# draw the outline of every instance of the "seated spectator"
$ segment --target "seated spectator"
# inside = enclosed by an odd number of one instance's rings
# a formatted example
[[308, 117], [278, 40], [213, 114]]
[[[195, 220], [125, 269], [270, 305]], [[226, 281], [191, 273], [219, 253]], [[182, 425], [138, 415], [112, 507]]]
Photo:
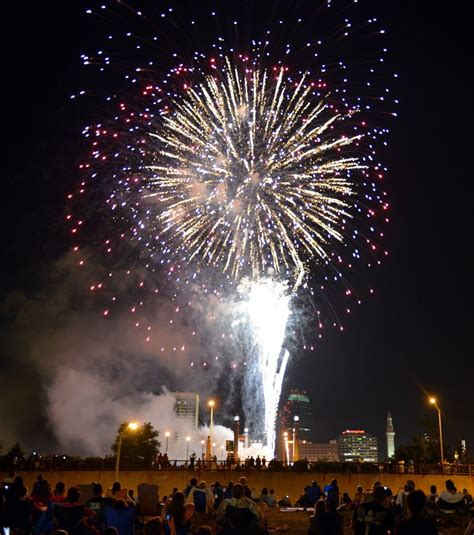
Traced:
[[397, 535], [437, 535], [438, 531], [434, 522], [428, 518], [423, 518], [423, 513], [426, 501], [426, 496], [422, 490], [413, 490], [408, 496], [407, 500], [408, 506], [411, 516], [409, 519], [400, 524], [397, 530]]
[[373, 501], [360, 503], [355, 510], [353, 515], [352, 524], [354, 535], [385, 535], [390, 528], [391, 530], [394, 522], [392, 513], [385, 507], [386, 497], [386, 492], [383, 486], [377, 486], [373, 492]]
[[330, 484], [326, 485], [324, 488], [324, 494], [328, 502], [332, 502], [336, 503], [336, 506], [339, 502], [339, 490], [336, 479], [333, 479]]
[[145, 525], [144, 531], [144, 535], [164, 535], [165, 533], [162, 519], [159, 517], [153, 517], [148, 519]]
[[239, 482], [242, 486], [244, 490], [244, 496], [248, 497], [246, 498], [251, 498], [251, 491], [247, 483], [247, 478], [243, 476], [241, 478], [240, 476]]
[[328, 502], [328, 507], [331, 507], [331, 511], [327, 509], [324, 499], [319, 499], [315, 506], [315, 515], [310, 517], [310, 525], [307, 534], [310, 535], [343, 535], [343, 521], [342, 516], [337, 513], [334, 508], [335, 506], [335, 502]]
[[292, 507], [291, 502], [289, 498], [289, 496], [285, 496], [278, 500], [277, 505], [280, 507]]
[[28, 533], [30, 531], [32, 524], [32, 514], [33, 504], [28, 495], [28, 488], [24, 485], [14, 487], [15, 492], [11, 499], [7, 501], [7, 509], [6, 513], [8, 525], [13, 532], [24, 532]]
[[463, 492], [464, 500], [466, 508], [468, 509], [471, 507], [473, 500], [472, 496], [465, 487], [462, 492]]
[[407, 480], [407, 481], [402, 492], [401, 490], [398, 495], [396, 500], [396, 504], [400, 509], [403, 517], [407, 518], [409, 513], [408, 512], [407, 498], [409, 493], [415, 490], [415, 483], [411, 480]]
[[188, 495], [187, 502], [194, 504], [196, 512], [201, 513], [208, 514], [213, 510], [214, 506], [214, 496], [210, 488], [208, 488], [206, 481], [201, 481], [198, 486], [193, 488]]
[[177, 535], [185, 535], [189, 532], [190, 526], [190, 521], [193, 515], [194, 515], [195, 507], [193, 503], [185, 503], [185, 496], [183, 492], [176, 492], [172, 499], [165, 508], [164, 513], [164, 518], [171, 528], [169, 531], [172, 533], [174, 529]]
[[66, 501], [66, 497], [65, 484], [62, 482], [58, 482], [55, 487], [53, 494], [53, 496], [51, 499], [52, 502], [56, 502], [58, 503]]
[[261, 513], [254, 501], [244, 495], [244, 488], [240, 483], [233, 486], [233, 495], [231, 499], [223, 500], [217, 512], [217, 519], [223, 522], [226, 516], [227, 507], [231, 507], [231, 509], [244, 509], [255, 515], [255, 524], [260, 519]]
[[86, 509], [80, 502], [80, 491], [78, 487], [71, 487], [68, 489], [66, 501], [55, 504], [54, 515], [56, 519], [58, 528], [66, 531], [71, 535], [78, 535], [82, 533], [83, 525], [83, 521], [85, 517], [91, 517], [93, 513], [90, 509]]
[[337, 509], [342, 511], [345, 510], [354, 509], [355, 505], [354, 503], [347, 492], [344, 492], [342, 498], [341, 503]]
[[439, 497], [438, 505], [441, 512], [445, 514], [453, 514], [457, 511], [465, 509], [464, 500], [464, 496], [462, 493], [458, 492], [452, 480], [447, 480], [445, 484], [447, 489], [441, 493]]
[[219, 480], [214, 483], [213, 489], [214, 499], [214, 508], [218, 508], [220, 504], [224, 498], [224, 487], [220, 484]]
[[360, 486], [357, 486], [355, 495], [354, 496], [354, 500], [352, 500], [358, 504], [362, 501], [364, 492], [363, 491], [363, 487], [359, 485]]
[[111, 494], [110, 496], [112, 500], [119, 500], [119, 499], [123, 500], [128, 504], [132, 504], [132, 502], [128, 494], [126, 489], [122, 489], [120, 482], [116, 481], [118, 482], [113, 483], [111, 490]]
[[105, 509], [105, 523], [107, 527], [114, 527], [118, 530], [118, 535], [133, 535], [134, 531], [135, 514], [135, 510], [133, 506], [128, 504], [124, 499], [116, 499], [113, 506], [107, 506]]
[[276, 500], [276, 495], [274, 489], [270, 489], [270, 492], [267, 498], [266, 502], [269, 507], [276, 507], [277, 499]]
[[435, 485], [431, 485], [430, 490], [430, 494], [427, 498], [425, 507], [426, 511], [429, 515], [434, 516], [438, 513], [438, 504], [437, 506], [438, 499], [437, 488]]
[[223, 499], [230, 499], [232, 496], [232, 491], [234, 484], [232, 481], [229, 481], [226, 487], [224, 494]]
[[192, 479], [191, 477], [189, 484], [187, 485], [183, 491], [184, 494], [186, 498], [188, 497], [192, 489], [196, 487], [198, 483], [198, 482], [197, 478], [193, 477]]
[[194, 535], [212, 535], [213, 533], [212, 529], [208, 526], [201, 526], [195, 530], [193, 534]]
[[109, 504], [109, 500], [103, 496], [103, 486], [99, 483], [94, 483], [92, 486], [93, 493], [93, 497], [86, 502], [86, 506], [94, 513], [94, 525], [100, 529], [101, 529], [105, 523], [105, 507]]
[[316, 481], [313, 480], [307, 490], [305, 494], [304, 505], [306, 507], [314, 507], [316, 503], [321, 497], [322, 493], [320, 488]]
[[261, 491], [258, 501], [265, 503], [268, 505], [268, 499], [269, 493], [267, 488], [265, 486]]

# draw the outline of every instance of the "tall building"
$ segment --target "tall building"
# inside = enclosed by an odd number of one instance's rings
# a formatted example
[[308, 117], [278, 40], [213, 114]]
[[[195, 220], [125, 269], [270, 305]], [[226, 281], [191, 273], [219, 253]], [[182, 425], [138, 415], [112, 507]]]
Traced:
[[314, 443], [303, 441], [299, 443], [299, 450], [300, 458], [302, 459], [306, 458], [311, 462], [324, 461], [331, 462], [335, 462], [339, 461], [337, 440], [332, 440], [327, 443]]
[[310, 442], [314, 441], [313, 419], [311, 402], [306, 392], [295, 389], [291, 390], [287, 401], [284, 405], [281, 411], [281, 418], [280, 420], [281, 432], [289, 430], [294, 427], [294, 416], [299, 416], [298, 427], [298, 435], [300, 442], [305, 440]]
[[353, 461], [378, 462], [378, 444], [377, 437], [369, 434], [362, 430], [347, 430], [337, 437], [338, 452], [340, 461]]
[[174, 392], [175, 400], [176, 398], [174, 409], [178, 418], [188, 420], [193, 426], [197, 428], [198, 424], [199, 412], [199, 396], [197, 393], [187, 392]]
[[387, 455], [387, 459], [393, 458], [395, 454], [395, 443], [394, 439], [395, 437], [395, 433], [392, 421], [391, 413], [389, 411], [387, 415], [386, 432]]

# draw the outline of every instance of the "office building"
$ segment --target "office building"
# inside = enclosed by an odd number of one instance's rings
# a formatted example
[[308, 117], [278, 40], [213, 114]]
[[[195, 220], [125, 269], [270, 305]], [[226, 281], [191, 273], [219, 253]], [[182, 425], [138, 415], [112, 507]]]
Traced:
[[342, 461], [378, 462], [378, 442], [376, 437], [365, 432], [365, 430], [347, 430], [337, 437], [338, 452], [339, 458]]
[[328, 462], [336, 462], [339, 460], [338, 451], [338, 445], [336, 440], [332, 440], [327, 443], [313, 443], [305, 441], [301, 441], [299, 444], [299, 452], [301, 460], [305, 458], [311, 462], [323, 461]]
[[178, 419], [184, 419], [189, 421], [196, 428], [198, 427], [199, 409], [199, 396], [197, 393], [185, 392], [173, 392], [176, 400], [174, 408]]
[[295, 416], [299, 417], [298, 426], [298, 436], [300, 441], [306, 440], [306, 441], [310, 442], [314, 441], [314, 426], [312, 408], [310, 400], [306, 392], [294, 389], [290, 391], [288, 398], [281, 411], [280, 426], [280, 432], [289, 431], [294, 428], [294, 418]]

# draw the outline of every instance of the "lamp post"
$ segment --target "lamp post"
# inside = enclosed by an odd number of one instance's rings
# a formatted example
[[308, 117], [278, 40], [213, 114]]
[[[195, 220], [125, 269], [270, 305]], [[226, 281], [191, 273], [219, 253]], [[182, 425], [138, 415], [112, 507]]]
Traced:
[[443, 467], [444, 463], [443, 440], [442, 424], [442, 420], [441, 411], [436, 398], [434, 397], [430, 397], [429, 400], [430, 404], [434, 406], [436, 409], [438, 413], [439, 438], [440, 442], [440, 458], [441, 464]]
[[293, 453], [292, 458], [293, 462], [299, 460], [299, 447], [298, 432], [298, 428], [299, 416], [295, 415], [293, 419], [294, 420], [293, 437]]
[[214, 410], [215, 402], [212, 398], [208, 401], [208, 405], [210, 409], [210, 435], [212, 441], [213, 427], [213, 414]]
[[204, 454], [204, 448], [205, 440], [202, 439], [201, 442], [201, 451], [203, 457]]
[[234, 459], [237, 463], [238, 457], [239, 443], [240, 425], [239, 420], [240, 422], [240, 418], [237, 414], [234, 418], [234, 438], [233, 453]]
[[286, 465], [290, 464], [289, 463], [289, 452], [288, 437], [288, 433], [286, 430], [283, 434], [284, 438], [284, 444], [286, 461]]
[[188, 435], [186, 438], [186, 443], [187, 447], [186, 452], [186, 462], [188, 461], [189, 455], [189, 443], [191, 439], [190, 435], [189, 437]]
[[165, 432], [166, 442], [166, 450], [165, 452], [167, 456], [168, 454], [168, 450], [169, 442], [170, 432], [168, 431]]
[[139, 424], [136, 422], [130, 422], [123, 430], [119, 432], [116, 457], [115, 468], [115, 481], [118, 481], [119, 477], [120, 461], [122, 443], [124, 436], [127, 431], [135, 431], [139, 428]]

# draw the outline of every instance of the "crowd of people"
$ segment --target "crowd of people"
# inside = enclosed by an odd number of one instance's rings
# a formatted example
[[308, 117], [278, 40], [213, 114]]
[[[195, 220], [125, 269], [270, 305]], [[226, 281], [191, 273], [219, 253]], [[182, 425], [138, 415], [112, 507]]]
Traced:
[[0, 495], [0, 528], [5, 535], [133, 535], [140, 530], [145, 535], [262, 535], [281, 532], [290, 533], [284, 526], [271, 528], [272, 508], [280, 507], [282, 511], [305, 510], [312, 513], [309, 517], [308, 535], [342, 535], [350, 517], [352, 534], [357, 535], [437, 535], [440, 524], [461, 519], [465, 535], [474, 535], [473, 500], [467, 489], [458, 492], [452, 480], [447, 480], [443, 491], [439, 493], [433, 485], [428, 496], [409, 479], [403, 489], [396, 493], [377, 480], [369, 490], [358, 486], [352, 496], [347, 492], [341, 492], [336, 478], [322, 487], [314, 480], [303, 491], [293, 506], [288, 496], [277, 497], [274, 489], [263, 488], [260, 492], [249, 486], [246, 477], [240, 477], [237, 483], [229, 482], [224, 485], [217, 481], [210, 484], [192, 477], [184, 489], [173, 488], [169, 496], [157, 496], [152, 513], [144, 512], [133, 490], [123, 489], [118, 481], [105, 490], [99, 482], [92, 483], [87, 499], [81, 499], [81, 489], [75, 486], [66, 489], [66, 485], [59, 481], [52, 490], [48, 481], [39, 474], [30, 492], [21, 476], [8, 477], [3, 480]]

